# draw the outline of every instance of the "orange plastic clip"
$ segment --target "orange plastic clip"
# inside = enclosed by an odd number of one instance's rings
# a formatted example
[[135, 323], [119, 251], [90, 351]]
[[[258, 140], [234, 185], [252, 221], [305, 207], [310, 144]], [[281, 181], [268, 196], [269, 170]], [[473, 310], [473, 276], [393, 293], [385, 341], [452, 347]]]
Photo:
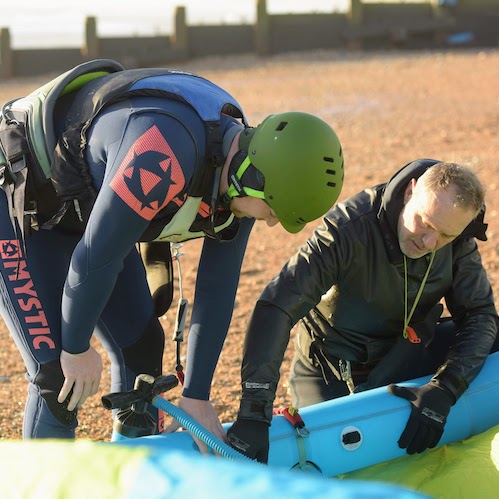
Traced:
[[407, 326], [406, 329], [407, 338], [408, 338], [411, 343], [420, 343], [421, 341], [416, 332], [411, 326]]

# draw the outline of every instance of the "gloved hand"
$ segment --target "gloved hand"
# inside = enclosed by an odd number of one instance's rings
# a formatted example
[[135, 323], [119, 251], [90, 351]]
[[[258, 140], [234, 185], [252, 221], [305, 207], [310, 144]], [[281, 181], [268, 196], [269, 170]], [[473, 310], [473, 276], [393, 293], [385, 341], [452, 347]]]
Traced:
[[388, 386], [388, 392], [394, 395], [408, 400], [412, 405], [412, 409], [410, 417], [406, 426], [398, 442], [400, 448], [406, 448], [408, 454], [420, 453], [429, 448], [434, 448], [438, 443], [443, 433], [446, 420], [452, 406], [455, 402], [454, 398], [451, 393], [444, 388], [440, 387], [436, 382], [431, 381], [420, 387], [404, 387], [393, 384]]
[[251, 459], [256, 460], [261, 463], [267, 463], [269, 450], [269, 425], [265, 422], [247, 419], [237, 419], [235, 423], [231, 426], [227, 432], [227, 438], [230, 445], [244, 455]]

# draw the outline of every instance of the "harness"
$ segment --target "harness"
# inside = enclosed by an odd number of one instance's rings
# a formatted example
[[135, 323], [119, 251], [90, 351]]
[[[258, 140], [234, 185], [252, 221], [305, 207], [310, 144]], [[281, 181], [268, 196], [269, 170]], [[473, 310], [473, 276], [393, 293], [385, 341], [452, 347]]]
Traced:
[[17, 233], [14, 217], [18, 219], [23, 239], [26, 228], [38, 229], [37, 216], [37, 208], [38, 194], [46, 199], [47, 209], [53, 209], [57, 204], [57, 196], [51, 182], [51, 164], [57, 141], [54, 126], [54, 115], [59, 102], [75, 92], [92, 80], [124, 69], [119, 63], [109, 60], [99, 60], [83, 64], [59, 76], [25, 97], [7, 102], [2, 108], [0, 116], [0, 184], [7, 194], [9, 205], [9, 213], [14, 229]]
[[375, 364], [352, 361], [340, 358], [333, 355], [327, 351], [323, 338], [315, 335], [313, 331], [304, 325], [303, 329], [299, 330], [296, 337], [296, 346], [302, 355], [310, 360], [314, 366], [319, 368], [323, 379], [327, 386], [334, 380], [341, 381], [345, 383], [350, 394], [354, 393], [356, 387], [354, 377], [361, 379], [365, 378], [373, 368]]
[[[237, 101], [220, 87], [193, 73], [159, 68], [127, 70], [113, 60], [95, 60], [80, 65], [55, 79], [26, 97], [5, 103], [0, 116], [0, 183], [8, 196], [10, 217], [14, 227], [17, 217], [23, 240], [26, 229], [38, 229], [38, 215], [46, 222], [40, 228], [51, 229], [56, 226], [71, 232], [83, 233], [97, 195], [85, 157], [88, 130], [101, 110], [108, 105], [137, 96], [157, 96], [182, 102], [193, 108], [204, 122], [206, 133], [206, 159], [197, 161], [193, 178], [188, 188], [186, 201], [174, 217], [168, 220], [161, 211], [152, 221], [142, 240], [159, 239], [177, 241], [207, 235], [216, 236], [233, 222], [231, 213], [221, 216], [218, 208], [218, 194], [213, 186], [218, 185], [224, 160], [220, 120], [222, 113], [242, 120], [243, 126], [248, 125]], [[210, 227], [202, 226], [191, 228], [206, 193], [210, 196]], [[58, 107], [67, 99], [71, 101], [62, 133], [57, 137], [54, 120]]]

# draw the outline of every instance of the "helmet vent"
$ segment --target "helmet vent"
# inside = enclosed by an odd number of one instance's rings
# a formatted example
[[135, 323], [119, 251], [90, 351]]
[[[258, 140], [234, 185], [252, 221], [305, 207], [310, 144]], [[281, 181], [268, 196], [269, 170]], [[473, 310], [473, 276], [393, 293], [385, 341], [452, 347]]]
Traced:
[[334, 182], [329, 182], [326, 184], [330, 187], [336, 187], [336, 183]]
[[326, 172], [327, 174], [336, 175], [336, 170], [331, 170], [330, 169], [326, 170]]
[[325, 161], [333, 163], [334, 162], [334, 158], [328, 157], [325, 157], [323, 158], [324, 160]]
[[283, 121], [277, 126], [276, 131], [281, 131], [287, 126], [288, 122], [285, 122]]

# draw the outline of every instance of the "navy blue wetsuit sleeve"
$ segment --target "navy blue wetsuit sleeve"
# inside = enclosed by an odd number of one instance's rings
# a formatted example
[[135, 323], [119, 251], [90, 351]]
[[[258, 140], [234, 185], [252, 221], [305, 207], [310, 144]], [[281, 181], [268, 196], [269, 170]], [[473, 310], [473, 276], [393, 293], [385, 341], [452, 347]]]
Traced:
[[242, 219], [237, 236], [230, 242], [221, 242], [211, 239], [205, 239], [198, 269], [194, 302], [191, 318], [188, 340], [188, 350], [186, 374], [183, 395], [191, 398], [209, 400], [211, 383], [217, 362], [231, 321], [240, 274], [241, 267], [249, 236], [254, 223], [254, 219]]
[[[106, 133], [97, 122], [90, 138], [96, 135], [98, 144], [94, 144], [96, 163], [90, 166], [104, 169], [101, 187], [84, 234], [73, 253], [62, 299], [62, 342], [64, 350], [73, 353], [79, 353], [87, 350], [95, 326], [113, 291], [118, 275], [123, 270], [125, 257], [135, 249], [135, 243], [139, 240], [155, 214], [160, 210], [171, 205], [173, 210], [179, 209], [176, 202], [194, 167], [196, 156], [196, 148], [191, 137], [180, 123], [173, 117], [151, 112], [132, 113], [127, 110], [117, 114], [116, 123], [108, 114], [103, 121], [106, 129], [113, 125], [113, 133]], [[106, 143], [106, 137], [111, 137], [111, 143]], [[116, 136], [120, 137], [117, 145]]]

